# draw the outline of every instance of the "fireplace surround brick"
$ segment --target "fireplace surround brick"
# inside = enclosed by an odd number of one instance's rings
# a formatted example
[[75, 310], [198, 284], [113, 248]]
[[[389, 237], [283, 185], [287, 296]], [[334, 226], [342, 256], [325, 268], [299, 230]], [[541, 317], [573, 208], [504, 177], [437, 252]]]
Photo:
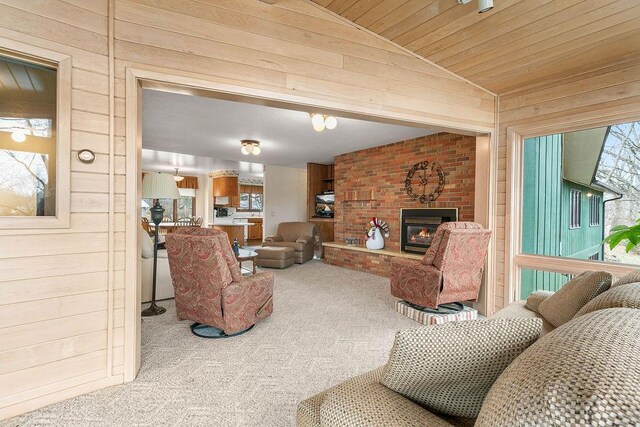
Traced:
[[[344, 242], [344, 237], [357, 237], [364, 241], [365, 227], [373, 216], [388, 222], [390, 229], [390, 238], [385, 240], [385, 250], [400, 251], [400, 208], [458, 208], [459, 221], [474, 221], [475, 161], [475, 137], [444, 133], [440, 133], [340, 155], [336, 157], [334, 172], [335, 184], [335, 242]], [[446, 184], [443, 192], [435, 202], [424, 204], [409, 199], [404, 187], [407, 171], [416, 163], [424, 160], [437, 161], [445, 172]], [[366, 271], [388, 277], [389, 256], [360, 253], [346, 254], [350, 251], [333, 248], [325, 252], [325, 261], [331, 264]], [[344, 200], [354, 194], [371, 194], [372, 200]]]

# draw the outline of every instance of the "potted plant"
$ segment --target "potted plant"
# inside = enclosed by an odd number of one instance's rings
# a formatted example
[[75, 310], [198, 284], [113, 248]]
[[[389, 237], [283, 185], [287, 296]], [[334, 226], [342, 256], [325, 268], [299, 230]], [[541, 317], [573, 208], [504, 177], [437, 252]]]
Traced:
[[635, 224], [630, 226], [624, 225], [617, 225], [611, 228], [610, 233], [603, 241], [603, 243], [608, 243], [610, 248], [613, 249], [621, 243], [626, 241], [627, 243], [625, 249], [627, 253], [628, 253], [640, 243], [640, 219], [638, 219]]

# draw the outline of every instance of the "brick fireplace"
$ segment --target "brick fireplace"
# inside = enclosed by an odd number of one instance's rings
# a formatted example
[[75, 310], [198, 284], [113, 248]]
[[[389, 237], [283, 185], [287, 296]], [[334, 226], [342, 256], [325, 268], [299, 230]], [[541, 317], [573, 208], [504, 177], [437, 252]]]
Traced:
[[[475, 166], [476, 137], [445, 133], [441, 133], [336, 156], [335, 166], [335, 243], [345, 243], [345, 237], [361, 238], [364, 245], [365, 227], [372, 217], [377, 217], [389, 223], [390, 237], [385, 242], [385, 250], [399, 253], [401, 249], [401, 209], [437, 208], [446, 209], [457, 209], [459, 221], [474, 221]], [[404, 187], [404, 183], [408, 170], [416, 163], [424, 160], [439, 163], [445, 173], [446, 183], [443, 193], [433, 202], [422, 204], [409, 198]], [[389, 256], [368, 253], [360, 251], [352, 253], [336, 248], [325, 248], [325, 260], [329, 263], [388, 276]]]

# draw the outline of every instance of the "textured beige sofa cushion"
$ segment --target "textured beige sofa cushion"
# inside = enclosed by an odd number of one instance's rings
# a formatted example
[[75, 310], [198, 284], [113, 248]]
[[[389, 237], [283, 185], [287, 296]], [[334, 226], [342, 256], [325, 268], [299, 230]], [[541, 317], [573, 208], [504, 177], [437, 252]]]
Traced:
[[640, 344], [640, 309], [615, 308], [596, 311], [572, 320], [540, 339], [517, 358], [496, 381], [486, 398], [475, 427], [518, 426], [589, 426], [640, 425], [640, 359], [638, 355]]
[[541, 319], [543, 323], [540, 337], [555, 329], [555, 327], [549, 323], [539, 314], [532, 310], [529, 310], [526, 306], [526, 301], [522, 300], [523, 301], [516, 301], [501, 309], [489, 317], [492, 318], [536, 318]]
[[640, 270], [636, 270], [627, 274], [616, 281], [611, 285], [612, 288], [632, 283], [640, 282]]
[[552, 295], [547, 298], [539, 304], [538, 311], [551, 325], [557, 327], [571, 320], [580, 309], [592, 299], [610, 288], [612, 278], [611, 274], [601, 271], [585, 271], [568, 282]]
[[584, 315], [591, 312], [608, 308], [631, 308], [640, 309], [640, 283], [628, 283], [623, 286], [619, 286], [612, 288], [596, 297], [579, 310], [574, 318]]
[[537, 313], [540, 304], [549, 297], [555, 293], [551, 291], [540, 290], [536, 290], [526, 299], [526, 308], [533, 311]]
[[338, 427], [379, 426], [452, 427], [453, 425], [387, 388], [379, 383], [383, 368], [380, 368], [352, 378], [334, 387], [304, 401], [298, 405], [297, 416], [297, 427], [314, 427], [325, 426]]
[[460, 417], [475, 418], [479, 412], [483, 401], [493, 382], [510, 363], [539, 337], [542, 326], [542, 320], [533, 318], [510, 318], [508, 319], [489, 319], [455, 322], [416, 329], [403, 330], [398, 332], [387, 364], [383, 372], [381, 383], [393, 390], [437, 413]]

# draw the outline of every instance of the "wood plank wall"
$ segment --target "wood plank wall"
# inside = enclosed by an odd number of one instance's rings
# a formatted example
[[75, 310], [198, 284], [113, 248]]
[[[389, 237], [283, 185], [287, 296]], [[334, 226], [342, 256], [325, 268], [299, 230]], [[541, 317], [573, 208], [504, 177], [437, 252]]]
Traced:
[[[569, 127], [578, 128], [590, 128], [640, 119], [640, 59], [637, 58], [586, 73], [573, 76], [537, 87], [528, 88], [500, 96], [499, 103], [499, 149], [496, 221], [496, 244], [497, 250], [495, 298], [495, 309], [499, 309], [509, 302], [509, 296], [505, 294], [505, 278], [509, 267], [506, 261], [505, 244], [508, 237], [505, 233], [505, 225], [509, 219], [507, 188], [507, 128], [520, 129], [532, 127], [548, 127], [548, 133], [561, 132]], [[515, 227], [516, 223], [508, 226]]]
[[[49, 0], [45, 2], [14, 0], [1, 0], [0, 5], [0, 37], [72, 56], [71, 177], [71, 225], [69, 229], [0, 231], [0, 418], [35, 408], [60, 399], [68, 390], [87, 391], [122, 382], [123, 363], [124, 243], [124, 195], [123, 166], [115, 180], [117, 196], [110, 192], [110, 154], [109, 129], [108, 0], [71, 1]], [[92, 149], [98, 155], [93, 165], [82, 164], [75, 155], [79, 149]], [[120, 226], [110, 228], [109, 206], [113, 201], [117, 207]], [[117, 251], [119, 262], [110, 264], [110, 251]], [[117, 289], [109, 288], [110, 277], [116, 278]]]
[[[123, 380], [125, 259], [125, 68], [131, 66], [172, 73], [189, 73], [195, 77], [304, 97], [312, 101], [368, 108], [446, 125], [491, 130], [494, 125], [494, 96], [316, 7], [301, 0], [282, 0], [273, 6], [254, 0], [180, 0], [112, 0], [0, 0], [0, 37], [67, 54], [72, 57], [72, 167], [71, 228], [62, 230], [1, 231], [0, 241], [0, 419]], [[97, 152], [96, 162], [86, 166], [76, 159], [75, 152], [86, 148]], [[111, 75], [109, 61], [110, 35], [114, 37], [115, 72]], [[110, 122], [110, 102], [115, 105], [115, 121]], [[115, 77], [113, 92], [109, 82]], [[112, 4], [116, 16], [109, 13]]]

